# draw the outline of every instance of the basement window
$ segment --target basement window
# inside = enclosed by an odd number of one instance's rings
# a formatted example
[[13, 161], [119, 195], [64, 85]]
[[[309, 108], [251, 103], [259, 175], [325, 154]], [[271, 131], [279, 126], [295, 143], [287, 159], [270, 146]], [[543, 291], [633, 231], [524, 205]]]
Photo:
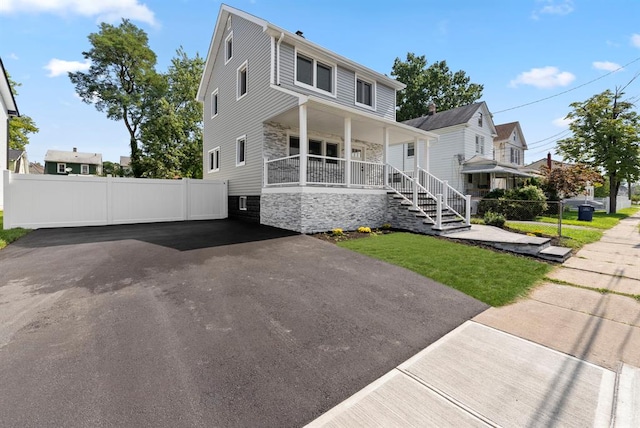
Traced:
[[239, 199], [239, 210], [247, 211], [247, 196], [240, 196]]

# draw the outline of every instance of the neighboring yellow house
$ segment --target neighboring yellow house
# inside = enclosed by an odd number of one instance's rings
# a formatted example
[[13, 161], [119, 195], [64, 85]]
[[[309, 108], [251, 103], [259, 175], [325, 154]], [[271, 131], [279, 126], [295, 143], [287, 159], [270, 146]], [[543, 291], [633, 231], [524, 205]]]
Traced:
[[27, 156], [27, 151], [10, 149], [8, 151], [8, 170], [14, 173], [23, 174], [29, 174], [29, 162]]

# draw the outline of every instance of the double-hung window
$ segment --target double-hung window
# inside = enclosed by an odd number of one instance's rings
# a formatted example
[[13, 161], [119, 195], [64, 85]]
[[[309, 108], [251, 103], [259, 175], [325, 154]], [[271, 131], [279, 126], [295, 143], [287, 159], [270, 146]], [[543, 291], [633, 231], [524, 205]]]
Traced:
[[58, 163], [57, 166], [57, 172], [60, 174], [65, 174], [66, 172], [66, 164], [64, 163]]
[[520, 165], [520, 150], [517, 148], [511, 147], [510, 150], [510, 159], [511, 163]]
[[482, 136], [476, 135], [475, 138], [475, 152], [479, 154], [483, 154], [484, 156], [485, 151], [484, 142], [485, 138]]
[[415, 143], [408, 143], [407, 145], [406, 156], [409, 157], [413, 157], [415, 153]]
[[482, 127], [483, 125], [483, 114], [481, 113], [480, 112], [478, 118], [478, 122], [477, 122], [479, 127]]
[[300, 53], [296, 53], [296, 84], [306, 85], [311, 87], [314, 89], [318, 89], [333, 94], [334, 86], [334, 81], [335, 67]]
[[244, 135], [236, 139], [236, 166], [240, 166], [245, 165], [246, 157], [246, 135]]
[[375, 84], [371, 82], [363, 80], [363, 79], [356, 77], [356, 104], [359, 105], [368, 107], [373, 108], [374, 106], [375, 88]]
[[237, 100], [238, 100], [246, 95], [248, 90], [248, 79], [247, 60], [237, 69]]
[[220, 166], [220, 147], [216, 147], [208, 152], [208, 172], [215, 172], [219, 170]]
[[[337, 160], [339, 156], [339, 143], [324, 140], [314, 139], [308, 139], [308, 150], [309, 160], [312, 162], [321, 162], [333, 164], [337, 164]], [[299, 155], [300, 151], [300, 140], [298, 136], [289, 136], [289, 156]]]
[[213, 92], [211, 98], [211, 116], [212, 118], [218, 115], [219, 101], [219, 91], [217, 87]]
[[81, 174], [84, 175], [88, 175], [90, 172], [89, 167], [90, 166], [86, 164], [82, 164], [81, 167]]

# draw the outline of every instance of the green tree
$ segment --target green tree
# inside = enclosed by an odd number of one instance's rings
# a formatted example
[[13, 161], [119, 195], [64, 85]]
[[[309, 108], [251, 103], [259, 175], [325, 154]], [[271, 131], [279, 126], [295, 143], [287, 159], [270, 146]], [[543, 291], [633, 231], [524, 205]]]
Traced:
[[[9, 121], [9, 149], [25, 150], [27, 144], [29, 144], [29, 134], [40, 132], [31, 116], [22, 115], [17, 117], [11, 117]], [[13, 80], [7, 71], [7, 76], [12, 94], [16, 97], [18, 94], [17, 89], [21, 84]]]
[[124, 122], [130, 137], [131, 165], [135, 177], [141, 177], [139, 140], [140, 127], [157, 98], [161, 80], [155, 70], [156, 54], [149, 48], [147, 34], [124, 18], [119, 26], [101, 23], [99, 32], [90, 34], [88, 38], [92, 48], [88, 51], [82, 53], [83, 57], [91, 61], [89, 71], [69, 73], [69, 77], [81, 99], [86, 103], [95, 105], [97, 111], [106, 112], [108, 119]]
[[445, 61], [440, 61], [427, 66], [426, 56], [417, 56], [413, 53], [407, 53], [406, 61], [396, 58], [392, 68], [391, 75], [407, 86], [404, 90], [398, 91], [397, 96], [398, 111], [396, 115], [398, 122], [426, 115], [430, 104], [435, 104], [439, 112], [470, 104], [481, 98], [484, 86], [479, 84], [471, 83], [469, 78], [463, 70], [452, 72]]
[[542, 167], [541, 171], [544, 177], [544, 183], [543, 187], [552, 198], [556, 197], [569, 198], [577, 195], [585, 190], [588, 183], [595, 187], [601, 186], [604, 181], [602, 175], [594, 169], [584, 164], [576, 164], [548, 169], [547, 165]]
[[202, 178], [202, 129], [203, 111], [202, 104], [195, 99], [205, 62], [198, 54], [190, 59], [181, 46], [177, 51], [166, 74], [162, 76], [164, 81], [163, 85], [164, 91], [163, 95], [155, 100], [154, 107], [141, 127], [142, 152], [141, 167], [144, 171], [142, 176], [157, 178]]
[[573, 109], [566, 117], [572, 121], [569, 126], [573, 133], [571, 137], [558, 141], [558, 153], [564, 156], [569, 161], [581, 162], [604, 171], [609, 180], [610, 213], [616, 213], [616, 199], [621, 181], [626, 179], [632, 182], [640, 178], [640, 120], [631, 103], [621, 100], [622, 93], [618, 91], [614, 92], [607, 90], [582, 102], [575, 102], [570, 105]]

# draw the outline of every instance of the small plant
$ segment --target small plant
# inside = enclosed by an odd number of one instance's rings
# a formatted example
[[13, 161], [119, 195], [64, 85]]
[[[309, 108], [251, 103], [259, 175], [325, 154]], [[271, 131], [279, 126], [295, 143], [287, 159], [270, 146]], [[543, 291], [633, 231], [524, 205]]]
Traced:
[[381, 227], [381, 229], [386, 230], [390, 230], [392, 226], [391, 225], [390, 223], [384, 223]]
[[494, 226], [502, 228], [504, 225], [506, 221], [505, 217], [501, 214], [495, 213], [491, 211], [489, 211], [485, 213], [484, 218], [484, 223], [487, 225]]
[[331, 230], [331, 235], [335, 237], [343, 236], [344, 234], [343, 229], [339, 228], [335, 228]]
[[362, 226], [357, 229], [357, 231], [360, 233], [371, 233], [371, 228], [366, 226]]

